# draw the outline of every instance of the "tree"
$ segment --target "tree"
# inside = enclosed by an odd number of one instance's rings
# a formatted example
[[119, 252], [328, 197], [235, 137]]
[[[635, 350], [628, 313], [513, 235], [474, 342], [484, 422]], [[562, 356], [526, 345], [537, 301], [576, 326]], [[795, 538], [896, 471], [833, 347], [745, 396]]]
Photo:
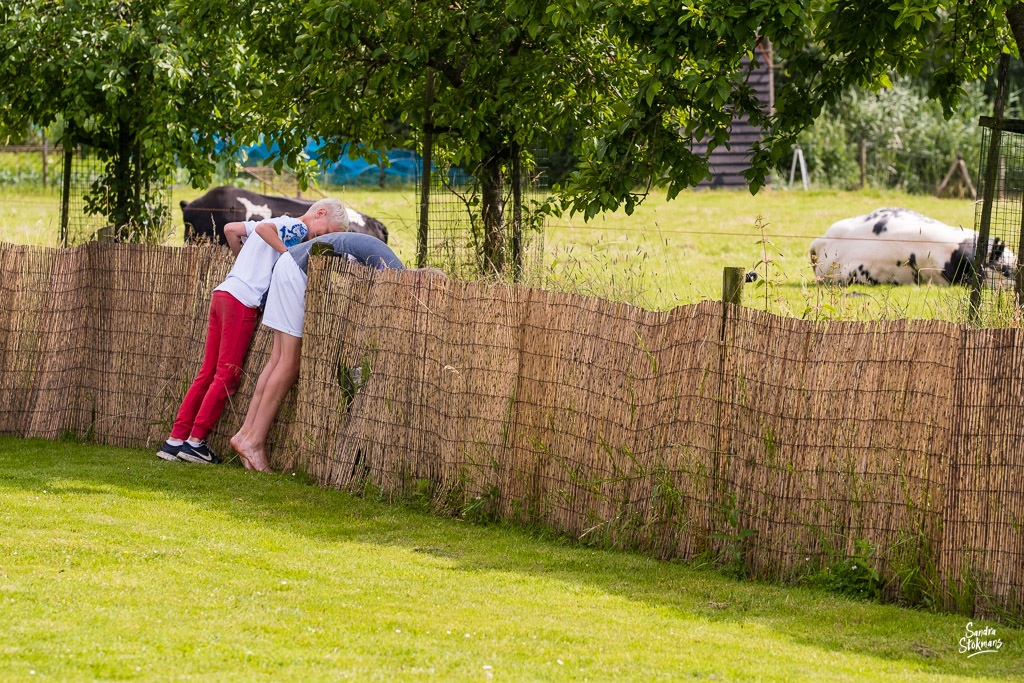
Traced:
[[[222, 24], [244, 25], [261, 71], [270, 79], [264, 91], [274, 95], [258, 103], [265, 133], [281, 145], [282, 161], [297, 167], [307, 136], [327, 139], [321, 152], [326, 158], [341, 153], [347, 141], [357, 141], [370, 148], [407, 144], [409, 139], [396, 136], [384, 123], [397, 118], [421, 133], [430, 119], [437, 155], [473, 173], [481, 183], [482, 255], [486, 270], [501, 272], [505, 266], [502, 202], [503, 179], [521, 150], [537, 146], [562, 146], [567, 135], [594, 129], [619, 104], [616, 92], [627, 88], [630, 66], [603, 26], [564, 22], [543, 4], [521, 0], [511, 2], [428, 0], [274, 0], [226, 5], [218, 0], [179, 0], [201, 33]], [[425, 96], [427, 78], [435, 80], [429, 114]]]
[[[626, 4], [594, 3], [594, 19], [602, 16], [617, 38], [628, 44], [645, 71], [638, 89], [649, 97], [633, 99], [630, 115], [604, 128], [599, 148], [589, 150], [571, 183], [567, 201], [574, 210], [616, 209], [622, 198], [635, 197], [638, 179], [661, 179], [670, 197], [704, 177], [707, 161], [683, 153], [694, 138], [710, 138], [714, 144], [724, 143], [730, 122], [743, 115], [766, 132], [764, 140], [756, 145], [747, 178], [754, 193], [800, 133], [852, 85], [877, 89], [890, 86], [890, 74], [915, 74], [926, 54], [945, 64], [931, 73], [930, 96], [939, 99], [948, 114], [956, 107], [965, 83], [986, 74], [1001, 51], [1009, 49], [1007, 12], [1022, 6], [1016, 2], [913, 0], [840, 0], [833, 2], [798, 2], [711, 0], [692, 4], [657, 0]], [[769, 42], [786, 75], [785, 85], [776, 92], [774, 113], [763, 112], [744, 83], [743, 55], [757, 61], [756, 45]]]
[[[920, 82], [907, 77], [893, 78], [893, 87], [874, 92], [851, 87], [835, 105], [827, 106], [813, 124], [799, 135], [798, 141], [812, 176], [828, 185], [844, 188], [856, 188], [862, 179], [868, 184], [899, 188], [910, 192], [933, 193], [959, 152], [976, 162], [983, 131], [978, 125], [978, 117], [992, 113], [992, 102], [984, 93], [985, 82], [976, 81], [969, 84], [952, 117], [944, 118], [940, 102], [927, 98], [927, 90]], [[783, 169], [789, 169], [791, 161], [783, 158]]]
[[[325, 154], [337, 154], [350, 139], [374, 146], [398, 143], [381, 123], [396, 116], [422, 131], [428, 120], [424, 84], [430, 74], [437, 79], [431, 110], [436, 142], [451, 161], [473, 169], [483, 183], [484, 250], [489, 266], [500, 271], [503, 262], [493, 232], [502, 222], [495, 197], [500, 194], [501, 166], [521, 148], [571, 137], [579, 164], [561, 190], [562, 208], [588, 217], [623, 206], [629, 213], [656, 183], [672, 196], [707, 177], [710, 152], [727, 142], [731, 122], [742, 116], [766, 132], [754, 149], [748, 180], [755, 193], [798, 135], [852, 86], [886, 88], [892, 74], [914, 74], [928, 57], [930, 96], [940, 101], [948, 115], [957, 105], [964, 84], [987, 73], [999, 51], [1014, 49], [1009, 34], [1024, 35], [1024, 6], [1016, 0], [827, 0], [707, 0], [691, 3], [661, 0], [566, 0], [494, 2], [490, 0], [276, 0], [225, 3], [221, 0], [176, 0], [203, 33], [225, 25], [243, 25], [260, 69], [270, 79], [259, 107], [264, 130], [282, 145], [282, 160], [295, 165], [307, 136], [328, 138]], [[770, 113], [746, 84], [747, 60], [759, 61], [758, 46], [770, 44], [786, 75]], [[709, 143], [704, 154], [692, 152], [697, 139]]]
[[[276, 88], [289, 95], [305, 93], [285, 137], [314, 133], [376, 142], [384, 139], [377, 123], [383, 114], [398, 113], [421, 127], [423, 81], [428, 70], [440, 78], [433, 111], [447, 151], [457, 162], [483, 162], [499, 157], [513, 142], [523, 145], [571, 133], [580, 164], [563, 190], [564, 207], [588, 217], [623, 205], [629, 213], [653, 183], [664, 184], [670, 197], [706, 178], [709, 151], [727, 142], [730, 123], [742, 115], [767, 133], [755, 149], [748, 179], [754, 192], [802, 130], [851, 86], [888, 87], [891, 74], [914, 74], [925, 57], [941, 65], [930, 74], [930, 93], [949, 113], [957, 104], [964, 83], [986, 74], [999, 51], [1012, 48], [1008, 39], [1013, 18], [1024, 13], [1021, 2], [966, 0], [842, 0], [836, 1], [718, 0], [682, 4], [673, 0], [555, 0], [548, 2], [416, 2], [412, 0], [274, 0], [233, 6], [245, 13], [253, 36], [261, 36], [260, 64], [277, 75]], [[746, 84], [744, 57], [758, 61], [757, 45], [770, 43], [788, 78], [776, 97], [774, 113], [766, 112]], [[709, 143], [708, 154], [694, 155], [691, 145], [701, 138]], [[196, 0], [209, 13], [219, 2]]]
[[[174, 173], [179, 164], [189, 171], [196, 186], [208, 182], [218, 157], [232, 154], [237, 148], [236, 132], [251, 130], [239, 105], [243, 92], [256, 86], [243, 45], [231, 41], [231, 31], [224, 28], [208, 36], [187, 33], [181, 18], [161, 0], [136, 0], [111, 3], [98, 0], [8, 0], [0, 5], [0, 130], [17, 130], [30, 120], [41, 126], [61, 122], [62, 143], [67, 150], [83, 143], [94, 149], [105, 164], [106, 173], [94, 183], [86, 200], [89, 211], [107, 216], [121, 238], [145, 236], [158, 227], [157, 186]], [[218, 144], [218, 132], [227, 145]]]

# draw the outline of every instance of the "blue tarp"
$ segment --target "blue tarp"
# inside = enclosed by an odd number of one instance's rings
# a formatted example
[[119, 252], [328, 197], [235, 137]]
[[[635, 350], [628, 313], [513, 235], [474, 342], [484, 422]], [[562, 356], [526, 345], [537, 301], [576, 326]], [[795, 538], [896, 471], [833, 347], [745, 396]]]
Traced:
[[[362, 158], [352, 159], [347, 157], [348, 146], [341, 157], [324, 164], [324, 181], [331, 184], [347, 184], [378, 183], [380, 179], [380, 170], [378, 165], [369, 163]], [[385, 169], [386, 179], [404, 183], [411, 183], [415, 181], [420, 161], [420, 156], [409, 150], [394, 149], [385, 153], [390, 165]], [[270, 154], [271, 148], [264, 143], [246, 148], [248, 158], [247, 165], [261, 165]], [[305, 149], [310, 158], [318, 158], [322, 143], [310, 139]]]
[[[380, 170], [378, 165], [369, 163], [361, 158], [352, 159], [348, 158], [349, 145], [346, 145], [341, 157], [323, 164], [323, 180], [329, 184], [377, 184], [380, 180]], [[393, 149], [384, 153], [390, 164], [385, 170], [386, 179], [397, 183], [415, 183], [422, 161], [420, 156], [412, 151], [404, 149]], [[247, 155], [246, 166], [262, 166], [276, 145], [260, 144], [244, 148]], [[448, 182], [457, 185], [468, 183], [470, 178], [465, 172], [457, 168], [449, 168], [447, 172]], [[304, 149], [310, 158], [317, 159], [323, 143], [310, 139]], [[435, 174], [441, 170], [435, 165], [433, 169]], [[222, 149], [223, 143], [217, 142], [218, 149]]]

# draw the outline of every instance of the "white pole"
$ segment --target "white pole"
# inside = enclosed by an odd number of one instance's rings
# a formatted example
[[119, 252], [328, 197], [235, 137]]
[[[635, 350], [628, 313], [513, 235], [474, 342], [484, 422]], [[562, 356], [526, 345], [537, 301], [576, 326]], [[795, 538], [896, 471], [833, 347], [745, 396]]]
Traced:
[[801, 173], [803, 185], [805, 191], [809, 191], [809, 181], [806, 162], [804, 155], [801, 149], [797, 148], [797, 155], [799, 156]]

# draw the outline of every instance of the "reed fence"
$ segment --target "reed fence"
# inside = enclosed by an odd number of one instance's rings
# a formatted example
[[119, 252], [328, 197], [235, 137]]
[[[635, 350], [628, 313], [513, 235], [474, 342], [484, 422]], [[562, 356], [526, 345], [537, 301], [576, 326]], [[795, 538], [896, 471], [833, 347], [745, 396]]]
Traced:
[[[810, 323], [711, 301], [657, 313], [598, 299], [492, 284], [419, 280], [407, 273], [364, 271], [335, 258], [311, 259], [300, 379], [281, 415], [271, 448], [276, 467], [305, 469], [323, 486], [429, 496], [438, 506], [554, 528], [575, 536], [641, 550], [663, 558], [723, 557], [754, 577], [793, 578], [857, 556], [888, 578], [893, 595], [930, 600], [981, 616], [1024, 615], [1024, 342], [1021, 329], [978, 329], [931, 321]], [[56, 438], [69, 433], [104, 443], [155, 448], [166, 435], [183, 393], [200, 365], [210, 293], [231, 266], [227, 250], [92, 243], [69, 251], [0, 244], [0, 433]], [[246, 363], [243, 380], [211, 440], [225, 452], [269, 350], [270, 336], [261, 327]]]

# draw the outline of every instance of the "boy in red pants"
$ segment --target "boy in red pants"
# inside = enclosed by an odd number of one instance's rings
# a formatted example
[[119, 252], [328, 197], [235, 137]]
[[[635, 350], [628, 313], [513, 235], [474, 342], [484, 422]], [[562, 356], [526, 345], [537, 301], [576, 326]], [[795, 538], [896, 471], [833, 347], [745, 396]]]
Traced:
[[222, 413], [226, 400], [237, 389], [243, 364], [256, 324], [262, 300], [270, 284], [272, 271], [277, 260], [290, 247], [317, 236], [347, 230], [348, 222], [346, 208], [338, 199], [323, 199], [313, 204], [300, 218], [278, 217], [267, 220], [229, 223], [225, 227], [225, 236], [237, 260], [225, 281], [214, 290], [210, 306], [209, 323], [202, 367], [183, 400], [169, 438], [163, 444], [156, 456], [169, 461], [180, 460], [203, 464], [215, 464], [221, 461], [204, 441]]

